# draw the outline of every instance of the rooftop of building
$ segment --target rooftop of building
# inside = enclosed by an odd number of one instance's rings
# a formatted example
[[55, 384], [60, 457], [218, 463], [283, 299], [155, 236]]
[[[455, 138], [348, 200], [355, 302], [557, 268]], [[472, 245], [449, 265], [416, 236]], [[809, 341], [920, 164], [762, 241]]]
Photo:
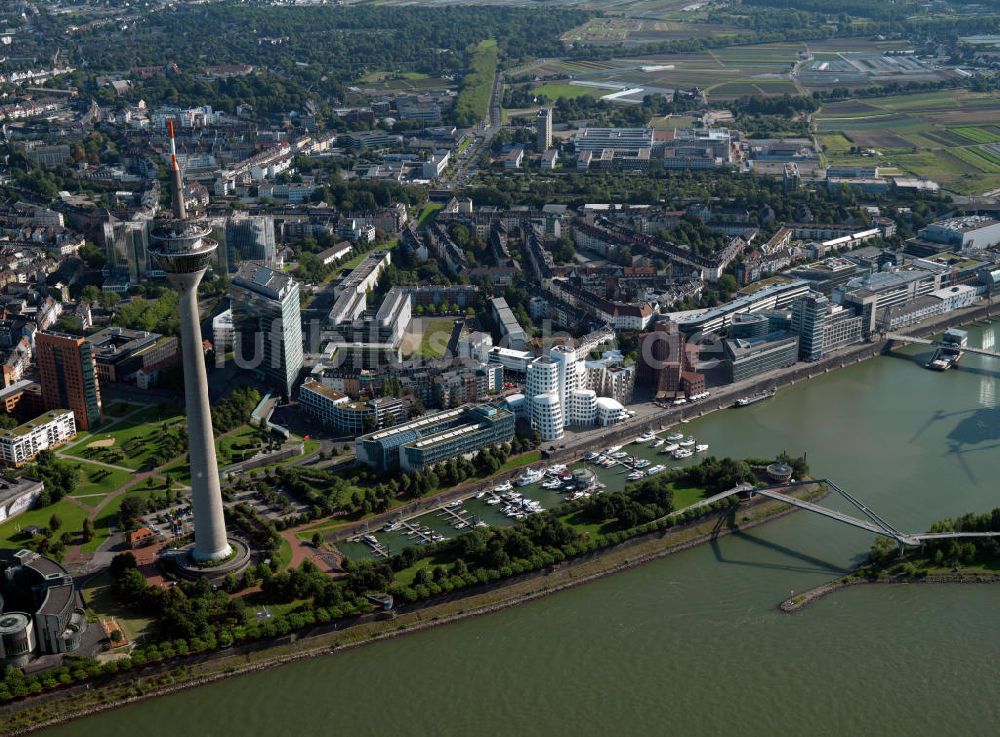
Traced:
[[387, 250], [378, 250], [368, 254], [340, 283], [341, 288], [349, 289], [358, 285], [363, 281], [384, 261], [390, 252]]
[[919, 261], [931, 263], [962, 271], [964, 270], [973, 269], [986, 265], [985, 261], [965, 255], [959, 254], [949, 251], [944, 251], [919, 259]]
[[750, 339], [741, 338], [724, 340], [727, 353], [732, 360], [736, 360], [749, 357], [757, 353], [775, 348], [782, 347], [797, 341], [798, 337], [791, 333], [782, 331]]
[[34, 382], [24, 379], [0, 389], [0, 401], [14, 395], [18, 394], [28, 389]]
[[119, 327], [107, 327], [87, 337], [87, 341], [95, 347], [99, 356], [105, 353], [115, 353], [123, 351], [131, 351], [157, 341], [164, 336], [156, 333]]
[[940, 220], [932, 223], [927, 227], [934, 227], [960, 233], [964, 233], [997, 224], [999, 221], [991, 217], [982, 215], [965, 215], [963, 216]]
[[790, 280], [786, 279], [779, 283], [773, 283], [756, 290], [752, 293], [744, 295], [724, 304], [710, 309], [690, 311], [678, 318], [677, 322], [681, 323], [705, 321], [732, 313], [751, 309], [759, 300], [766, 300], [790, 290], [799, 289], [810, 284], [804, 280]]
[[71, 410], [61, 409], [55, 409], [47, 412], [17, 427], [7, 430], [0, 430], [0, 439], [5, 440], [12, 440], [22, 437], [51, 422], [62, 418], [68, 414], [72, 415]]
[[931, 270], [916, 268], [902, 268], [891, 271], [875, 272], [864, 276], [853, 279], [847, 284], [848, 290], [860, 296], [872, 295], [885, 290], [897, 288], [908, 283], [933, 276]]
[[303, 383], [301, 389], [307, 389], [334, 401], [340, 401], [348, 399], [347, 395], [337, 391], [311, 378], [307, 378]]
[[274, 299], [283, 299], [296, 284], [290, 275], [267, 266], [253, 263], [246, 263], [241, 265], [231, 283]]
[[9, 501], [17, 498], [29, 492], [42, 489], [42, 482], [38, 480], [28, 477], [12, 478], [6, 476], [0, 475], [0, 506], [4, 506]]

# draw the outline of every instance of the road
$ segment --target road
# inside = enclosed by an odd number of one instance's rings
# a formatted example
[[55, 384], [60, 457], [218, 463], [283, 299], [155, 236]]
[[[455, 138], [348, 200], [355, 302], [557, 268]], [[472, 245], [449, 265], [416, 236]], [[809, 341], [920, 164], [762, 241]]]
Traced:
[[477, 127], [474, 140], [458, 158], [457, 163], [453, 171], [441, 180], [441, 187], [448, 189], [457, 189], [463, 186], [476, 169], [476, 165], [482, 152], [489, 149], [492, 139], [502, 126], [501, 111], [501, 97], [503, 86], [503, 76], [502, 72], [497, 72], [494, 78], [491, 96], [486, 116]]

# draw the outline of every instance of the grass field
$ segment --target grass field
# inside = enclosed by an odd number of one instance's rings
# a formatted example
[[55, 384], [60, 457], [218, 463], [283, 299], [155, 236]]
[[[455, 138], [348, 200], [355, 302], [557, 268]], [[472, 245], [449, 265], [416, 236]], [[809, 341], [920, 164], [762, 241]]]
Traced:
[[[405, 355], [416, 355], [422, 358], [439, 358], [445, 354], [455, 323], [455, 317], [445, 317], [435, 318], [425, 317], [415, 319], [420, 322], [413, 326], [418, 330], [406, 334], [402, 348]], [[419, 335], [419, 345], [415, 342]]]
[[[158, 442], [163, 435], [162, 422], [172, 426], [182, 421], [183, 416], [179, 408], [166, 407], [162, 409], [151, 407], [132, 416], [125, 422], [119, 423], [108, 431], [94, 433], [85, 440], [75, 443], [65, 454], [74, 457], [109, 462], [138, 470], [148, 466], [159, 448]], [[91, 443], [108, 441], [105, 448], [91, 447]], [[120, 452], [124, 453], [124, 458], [115, 459], [110, 454]]]
[[105, 572], [88, 580], [82, 591], [85, 603], [90, 611], [101, 616], [110, 616], [115, 618], [124, 630], [129, 639], [133, 641], [143, 635], [152, 623], [152, 619], [145, 616], [139, 611], [122, 606], [116, 599], [111, 591], [112, 581], [109, 573]]
[[1000, 137], [996, 126], [958, 126], [950, 129], [950, 131], [971, 142], [983, 144], [988, 143], [992, 143], [1000, 141]]
[[61, 526], [59, 532], [77, 532], [82, 529], [83, 521], [88, 516], [88, 510], [82, 508], [68, 499], [63, 499], [53, 504], [39, 509], [31, 509], [3, 523], [0, 527], [0, 547], [7, 548], [21, 548], [27, 542], [27, 538], [21, 531], [24, 527], [33, 526], [44, 528], [48, 527], [50, 518], [55, 514], [61, 519]]
[[381, 82], [390, 79], [402, 79], [411, 81], [428, 79], [430, 76], [424, 73], [407, 71], [401, 72], [392, 72], [376, 70], [367, 73], [358, 80], [363, 83]]
[[1000, 141], [1000, 128], [993, 123], [1000, 114], [1000, 99], [993, 95], [962, 90], [943, 91], [834, 102], [823, 106], [815, 117], [817, 136], [831, 163], [846, 163], [858, 160], [850, 148], [873, 149], [879, 154], [874, 160], [881, 168], [896, 167], [905, 172], [932, 179], [948, 189], [963, 194], [977, 194], [1000, 187], [1000, 155], [988, 147]]
[[437, 203], [428, 203], [421, 212], [418, 218], [417, 226], [421, 227], [432, 222], [436, 217], [437, 213], [441, 211], [444, 207], [444, 205]]
[[260, 447], [257, 441], [258, 430], [248, 425], [227, 436], [217, 439], [216, 443], [219, 463], [223, 465], [244, 460], [252, 456]]
[[531, 89], [532, 94], [545, 98], [552, 103], [560, 98], [572, 99], [578, 97], [597, 96], [613, 92], [613, 90], [595, 88], [564, 83], [546, 83]]
[[579, 44], [599, 46], [613, 44], [635, 45], [645, 43], [695, 38], [735, 36], [740, 30], [734, 26], [702, 22], [703, 14], [682, 11], [689, 3], [669, 3], [670, 9], [661, 11], [663, 15], [657, 18], [647, 17], [651, 11], [644, 9], [642, 18], [609, 15], [590, 19], [585, 23], [563, 34], [562, 41]]
[[[72, 495], [74, 497], [92, 497], [96, 495], [105, 495], [119, 488], [132, 480], [133, 474], [119, 469], [112, 469], [94, 464], [83, 462], [77, 464], [80, 469], [80, 476], [77, 486]], [[96, 503], [95, 498], [85, 499], [85, 503], [92, 505]], [[64, 462], [73, 463], [67, 459], [63, 459]]]
[[498, 60], [498, 48], [495, 40], [488, 39], [479, 43], [474, 49], [469, 68], [462, 80], [462, 85], [454, 105], [454, 112], [456, 120], [468, 125], [483, 119], [487, 113]]
[[121, 418], [129, 414], [134, 411], [141, 409], [141, 405], [121, 401], [117, 401], [104, 406], [103, 409], [105, 416], [109, 416], [113, 418]]

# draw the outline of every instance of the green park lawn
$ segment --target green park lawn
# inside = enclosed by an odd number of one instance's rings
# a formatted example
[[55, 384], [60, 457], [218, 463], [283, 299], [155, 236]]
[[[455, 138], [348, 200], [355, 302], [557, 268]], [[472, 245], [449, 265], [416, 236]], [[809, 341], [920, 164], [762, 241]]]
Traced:
[[[109, 430], [92, 434], [87, 438], [77, 442], [63, 453], [77, 458], [97, 460], [138, 470], [150, 467], [153, 457], [159, 449], [159, 441], [163, 434], [162, 425], [173, 426], [183, 421], [183, 415], [179, 408], [168, 408], [161, 412], [158, 408], [149, 408], [134, 415], [124, 422], [117, 423]], [[107, 449], [91, 446], [102, 441], [114, 441]], [[117, 460], [116, 451], [124, 454], [123, 458]]]
[[674, 510], [681, 510], [705, 498], [705, 490], [700, 488], [680, 485], [682, 482], [675, 481], [669, 485], [673, 492]]
[[[80, 473], [78, 483], [71, 496], [76, 497], [90, 497], [96, 495], [105, 495], [127, 484], [132, 479], [133, 474], [123, 470], [108, 468], [94, 464], [83, 462], [75, 463], [80, 468]], [[93, 506], [97, 503], [95, 499], [83, 499], [84, 503]], [[64, 458], [63, 463], [73, 463], [75, 462]]]
[[497, 473], [508, 472], [536, 462], [541, 459], [541, 454], [539, 450], [533, 450], [519, 455], [510, 457], [499, 469]]
[[218, 460], [221, 465], [227, 465], [253, 456], [261, 446], [257, 441], [258, 433], [257, 428], [247, 425], [226, 436], [217, 439]]
[[281, 571], [286, 569], [291, 564], [292, 558], [292, 548], [290, 542], [283, 537], [277, 554], [278, 560], [278, 570]]
[[89, 612], [97, 617], [114, 617], [124, 630], [127, 637], [133, 641], [145, 634], [148, 627], [152, 624], [153, 620], [136, 610], [124, 606], [118, 602], [112, 592], [112, 579], [107, 571], [87, 580], [81, 591]]
[[88, 510], [82, 508], [67, 499], [63, 499], [53, 504], [39, 509], [31, 509], [3, 523], [0, 527], [0, 547], [9, 548], [17, 548], [24, 547], [28, 539], [20, 530], [31, 525], [43, 528], [48, 527], [49, 521], [53, 514], [58, 515], [61, 521], [60, 535], [64, 531], [75, 532], [82, 530], [83, 522], [88, 514]]
[[451, 317], [441, 318], [422, 318], [422, 325], [423, 330], [418, 354], [422, 358], [438, 358], [444, 355], [455, 325], [455, 318]]
[[109, 416], [117, 419], [125, 416], [142, 408], [142, 405], [129, 403], [122, 401], [116, 401], [103, 407], [104, 416]]
[[402, 585], [408, 586], [413, 585], [414, 581], [419, 570], [430, 567], [435, 567], [441, 565], [451, 567], [455, 560], [455, 556], [447, 552], [443, 552], [435, 555], [422, 558], [417, 560], [410, 566], [397, 572], [395, 575], [396, 582]]
[[176, 483], [186, 486], [190, 486], [190, 466], [185, 458], [181, 458], [161, 468], [159, 472], [164, 474]]
[[428, 203], [421, 212], [418, 218], [417, 227], [421, 227], [426, 224], [428, 224], [434, 220], [439, 212], [444, 208], [444, 205], [437, 203]]

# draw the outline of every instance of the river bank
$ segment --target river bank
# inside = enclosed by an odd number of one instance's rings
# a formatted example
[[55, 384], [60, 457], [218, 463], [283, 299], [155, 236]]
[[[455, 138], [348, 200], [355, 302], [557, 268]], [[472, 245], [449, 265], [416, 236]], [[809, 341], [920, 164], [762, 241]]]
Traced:
[[944, 584], [993, 584], [1000, 583], [1000, 574], [972, 573], [954, 573], [950, 574], [934, 574], [916, 577], [912, 576], [899, 576], [870, 579], [852, 575], [813, 588], [800, 594], [794, 594], [780, 603], [777, 608], [784, 613], [796, 613], [828, 595], [854, 586], [867, 585]]
[[[638, 406], [641, 414], [615, 426], [568, 432], [560, 445], [552, 451], [543, 442], [544, 460], [549, 463], [569, 463], [577, 461], [584, 450], [621, 443], [645, 431], [660, 431], [676, 424], [689, 422], [732, 407], [737, 399], [766, 389], [779, 389], [875, 358], [894, 349], [895, 345], [886, 339], [842, 348], [819, 360], [769, 372], [743, 381], [721, 387], [713, 387], [711, 398], [679, 407], [661, 408], [651, 404]], [[428, 512], [445, 503], [467, 497], [506, 481], [512, 481], [523, 472], [523, 467], [485, 479], [469, 480], [456, 487], [406, 504], [359, 521], [346, 522], [328, 531], [325, 538], [332, 543], [354, 537], [402, 516], [407, 518]], [[932, 335], [948, 327], [958, 327], [994, 319], [1000, 311], [1000, 303], [993, 302], [936, 316], [896, 331], [917, 336]], [[323, 521], [314, 521], [309, 526], [320, 527]]]
[[[303, 635], [292, 635], [275, 642], [259, 643], [182, 661], [159, 664], [62, 691], [48, 693], [0, 708], [3, 721], [0, 737], [21, 735], [140, 701], [212, 683], [230, 677], [258, 672], [309, 658], [327, 655], [517, 606], [577, 586], [777, 520], [798, 510], [783, 503], [760, 498], [749, 504], [743, 504], [683, 526], [633, 538], [611, 548], [589, 554], [548, 569], [427, 605], [407, 608], [393, 618], [382, 614], [364, 616], [347, 628], [319, 627]], [[797, 488], [792, 494], [805, 500], [818, 501], [827, 495], [825, 487], [815, 486]]]

